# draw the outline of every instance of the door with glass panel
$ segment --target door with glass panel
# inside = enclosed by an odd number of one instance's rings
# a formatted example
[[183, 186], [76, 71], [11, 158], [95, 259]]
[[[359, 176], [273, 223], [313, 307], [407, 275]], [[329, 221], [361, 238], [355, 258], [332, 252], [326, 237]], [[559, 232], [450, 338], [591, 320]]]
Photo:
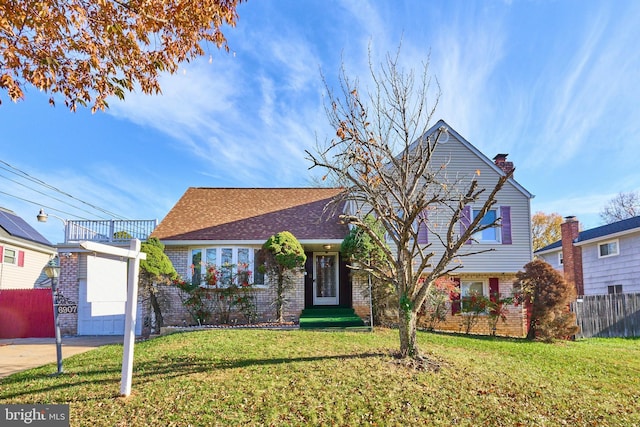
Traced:
[[314, 253], [313, 290], [313, 305], [338, 305], [339, 301], [338, 295], [339, 283], [339, 266], [337, 253]]

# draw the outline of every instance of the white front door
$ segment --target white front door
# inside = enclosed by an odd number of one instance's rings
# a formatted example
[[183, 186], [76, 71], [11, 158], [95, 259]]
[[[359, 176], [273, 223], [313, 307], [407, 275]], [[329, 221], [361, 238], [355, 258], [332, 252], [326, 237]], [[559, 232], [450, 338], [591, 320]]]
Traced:
[[313, 290], [314, 295], [313, 302], [314, 305], [338, 305], [339, 301], [338, 297], [339, 275], [338, 253], [334, 252], [328, 253], [314, 253]]

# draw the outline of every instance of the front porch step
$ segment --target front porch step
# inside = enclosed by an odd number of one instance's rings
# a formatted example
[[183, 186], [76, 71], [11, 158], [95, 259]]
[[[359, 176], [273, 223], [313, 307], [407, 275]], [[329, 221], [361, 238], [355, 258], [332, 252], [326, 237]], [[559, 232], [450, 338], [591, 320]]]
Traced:
[[360, 328], [365, 327], [364, 321], [360, 317], [356, 315], [353, 308], [327, 307], [328, 308], [312, 308], [304, 309], [300, 317], [300, 329], [315, 329], [338, 328]]

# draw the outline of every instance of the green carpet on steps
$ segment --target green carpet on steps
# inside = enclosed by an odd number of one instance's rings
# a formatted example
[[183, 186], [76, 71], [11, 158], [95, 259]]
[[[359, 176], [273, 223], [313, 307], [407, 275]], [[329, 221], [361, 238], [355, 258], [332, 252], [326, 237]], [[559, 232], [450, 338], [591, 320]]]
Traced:
[[299, 323], [301, 329], [323, 329], [334, 328], [338, 329], [353, 328], [362, 328], [366, 327], [363, 320], [355, 314], [355, 311], [351, 308], [326, 307], [328, 308], [309, 308], [302, 311]]

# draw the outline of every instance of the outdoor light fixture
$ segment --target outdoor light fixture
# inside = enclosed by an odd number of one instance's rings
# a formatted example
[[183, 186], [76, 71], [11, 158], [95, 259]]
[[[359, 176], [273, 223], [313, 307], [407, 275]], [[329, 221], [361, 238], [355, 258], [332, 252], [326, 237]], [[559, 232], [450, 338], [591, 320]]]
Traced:
[[[58, 280], [60, 269], [60, 267], [52, 258], [43, 269], [47, 277], [51, 279], [51, 286], [53, 298], [53, 308], [55, 331], [57, 362], [57, 374], [59, 375], [63, 372], [62, 363], [62, 346], [60, 328], [58, 314]], [[41, 214], [44, 214], [46, 219], [46, 213], [45, 215], [41, 209]]]
[[59, 276], [60, 266], [56, 265], [54, 260], [50, 260], [44, 268], [43, 270], [47, 277], [53, 280], [58, 278]]
[[326, 244], [322, 246], [324, 247], [323, 248], [326, 250], [330, 250], [332, 246], [330, 244]]
[[[444, 143], [448, 142], [450, 137], [448, 128], [444, 126], [441, 126], [439, 129], [442, 137], [437, 141], [440, 143]], [[443, 137], [442, 135], [443, 133], [444, 135]]]
[[49, 220], [48, 219], [50, 216], [55, 218], [59, 220], [63, 223], [64, 229], [64, 233], [65, 241], [66, 243], [67, 235], [67, 227], [68, 223], [65, 219], [53, 214], [49, 214], [45, 212], [43, 208], [41, 208], [38, 215], [36, 217], [39, 223], [40, 222], [45, 223]]
[[40, 209], [39, 213], [37, 216], [37, 220], [40, 222], [47, 222], [48, 218], [48, 214], [46, 213], [45, 213], [44, 209]]

